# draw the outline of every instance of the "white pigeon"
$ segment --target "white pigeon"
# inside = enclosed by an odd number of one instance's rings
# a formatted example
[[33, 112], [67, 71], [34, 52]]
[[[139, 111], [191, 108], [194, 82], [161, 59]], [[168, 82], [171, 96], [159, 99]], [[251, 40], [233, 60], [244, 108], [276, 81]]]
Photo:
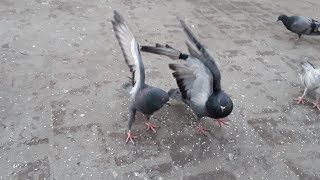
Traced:
[[302, 63], [303, 73], [301, 76], [301, 80], [303, 83], [305, 87], [304, 94], [303, 92], [302, 96], [296, 99], [293, 100], [297, 101], [299, 105], [300, 103], [304, 104], [304, 99], [303, 99], [307, 93], [307, 91], [312, 91], [316, 92], [316, 101], [313, 103], [314, 107], [320, 110], [320, 68], [315, 68], [311, 63], [307, 62], [304, 62]]

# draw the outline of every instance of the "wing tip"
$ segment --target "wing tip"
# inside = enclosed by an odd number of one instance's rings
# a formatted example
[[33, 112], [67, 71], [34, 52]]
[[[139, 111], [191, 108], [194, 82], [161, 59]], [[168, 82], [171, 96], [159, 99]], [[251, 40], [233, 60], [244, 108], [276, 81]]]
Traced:
[[180, 22], [182, 26], [186, 26], [186, 24], [184, 20], [179, 16], [176, 16], [176, 19]]
[[113, 13], [113, 19], [111, 21], [114, 27], [115, 26], [120, 26], [118, 25], [122, 24], [126, 25], [126, 22], [122, 15], [116, 10], [114, 10]]
[[118, 21], [123, 20], [122, 16], [120, 14], [117, 10], [114, 10], [113, 13], [114, 15], [113, 16], [116, 21]]

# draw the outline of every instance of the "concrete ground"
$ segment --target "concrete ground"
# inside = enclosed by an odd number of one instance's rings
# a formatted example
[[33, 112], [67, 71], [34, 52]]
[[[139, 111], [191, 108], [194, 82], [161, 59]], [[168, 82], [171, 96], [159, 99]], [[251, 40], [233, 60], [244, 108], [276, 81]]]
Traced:
[[[320, 37], [304, 37], [298, 41], [293, 40], [296, 36], [286, 30], [282, 24], [275, 21], [280, 13], [304, 15], [320, 19], [319, 0], [300, 1], [296, 0], [205, 0], [200, 2], [191, 0], [132, 1], [106, 0], [0, 0], [0, 57], [0, 179], [50, 179], [54, 180], [69, 179], [210, 179], [224, 180], [245, 179], [265, 179], [316, 180], [320, 179], [320, 113], [309, 105], [315, 95], [309, 95], [309, 102], [304, 105], [296, 105], [292, 99], [300, 95], [303, 89], [298, 75], [301, 61], [307, 60], [319, 66]], [[156, 135], [146, 131], [142, 116], [138, 114], [132, 130], [139, 136], [135, 146], [131, 144], [125, 145], [128, 93], [122, 86], [128, 81], [129, 72], [113, 32], [110, 21], [114, 9], [118, 10], [126, 19], [141, 45], [150, 45], [156, 42], [170, 44], [174, 47], [184, 50], [186, 37], [177, 21], [176, 16], [183, 18], [203, 43], [209, 48], [219, 64], [222, 74], [222, 84], [226, 92], [231, 95], [235, 105], [233, 112], [229, 117], [229, 125], [221, 128], [214, 121], [207, 119], [203, 122], [211, 131], [208, 137], [198, 135], [190, 123], [196, 119], [191, 111], [182, 103], [172, 100], [170, 106], [166, 106], [153, 115], [152, 121], [161, 126]], [[177, 87], [168, 67], [170, 59], [143, 53], [148, 83], [168, 90]]]

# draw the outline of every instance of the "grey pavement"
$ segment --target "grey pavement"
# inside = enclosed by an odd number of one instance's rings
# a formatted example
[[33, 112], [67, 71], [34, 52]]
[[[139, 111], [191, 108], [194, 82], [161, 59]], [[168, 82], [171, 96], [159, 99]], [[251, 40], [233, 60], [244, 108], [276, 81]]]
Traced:
[[[282, 24], [276, 21], [279, 14], [283, 13], [304, 15], [320, 19], [320, 1], [316, 0], [299, 1], [295, 0], [209, 0], [197, 1], [167, 0], [153, 1], [103, 0], [0, 0], [0, 179], [48, 179], [52, 180], [71, 179], [153, 179], [164, 180], [169, 179], [198, 180], [203, 179], [234, 180], [259, 179], [280, 180], [285, 179], [320, 180], [320, 112], [310, 106], [315, 96], [311, 93], [308, 97], [309, 102], [304, 105], [298, 105], [292, 100], [302, 93], [303, 89], [299, 76], [301, 61], [307, 60], [320, 67], [320, 37], [310, 37], [304, 36], [298, 41], [293, 40], [296, 36], [286, 30]], [[229, 118], [229, 126], [219, 127], [217, 123], [209, 119], [203, 121], [206, 127], [211, 130], [208, 137], [198, 135], [190, 123], [196, 119], [191, 110], [179, 101], [171, 100], [171, 106], [166, 106], [154, 114], [151, 121], [161, 126], [157, 134], [146, 131], [142, 115], [138, 114], [133, 127], [134, 132], [140, 136], [135, 145], [124, 143], [126, 137], [128, 93], [122, 86], [128, 82], [129, 71], [125, 63], [110, 22], [114, 10], [118, 10], [126, 19], [140, 44], [168, 43], [174, 47], [184, 50], [186, 37], [175, 16], [183, 17], [195, 34], [209, 49], [219, 64], [222, 74], [222, 86], [232, 97], [235, 107]], [[170, 59], [154, 55], [142, 53], [146, 69], [146, 81], [150, 84], [169, 90], [177, 86], [168, 66]]]

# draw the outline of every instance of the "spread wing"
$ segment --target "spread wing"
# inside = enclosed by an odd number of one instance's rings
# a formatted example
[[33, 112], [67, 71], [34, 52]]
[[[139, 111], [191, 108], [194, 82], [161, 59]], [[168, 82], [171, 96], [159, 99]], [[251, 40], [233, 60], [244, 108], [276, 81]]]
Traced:
[[116, 11], [114, 11], [114, 18], [112, 21], [114, 31], [124, 56], [126, 62], [129, 67], [131, 72], [133, 72], [133, 78], [135, 77], [136, 78], [136, 82], [131, 92], [131, 93], [135, 94], [139, 89], [145, 85], [145, 75], [144, 64], [143, 64], [140, 52], [139, 45], [136, 40], [133, 34], [122, 16]]
[[180, 20], [181, 26], [182, 24], [183, 29], [187, 35], [189, 39], [197, 48], [197, 49], [200, 53], [200, 54], [195, 52], [195, 50], [191, 48], [191, 47], [188, 43], [189, 52], [195, 56], [198, 57], [209, 70], [211, 73], [213, 78], [213, 82], [212, 84], [213, 90], [217, 91], [221, 90], [221, 74], [219, 69], [213, 58], [203, 45], [197, 39], [191, 31], [187, 26], [183, 20]]
[[212, 84], [213, 82], [213, 78], [211, 73], [209, 69], [199, 60], [195, 58], [189, 57], [186, 61], [186, 63], [180, 64], [169, 64], [170, 69], [174, 70], [173, 75], [176, 80], [181, 93], [184, 99], [188, 99], [198, 106], [204, 106], [208, 98], [213, 92], [213, 88]]

